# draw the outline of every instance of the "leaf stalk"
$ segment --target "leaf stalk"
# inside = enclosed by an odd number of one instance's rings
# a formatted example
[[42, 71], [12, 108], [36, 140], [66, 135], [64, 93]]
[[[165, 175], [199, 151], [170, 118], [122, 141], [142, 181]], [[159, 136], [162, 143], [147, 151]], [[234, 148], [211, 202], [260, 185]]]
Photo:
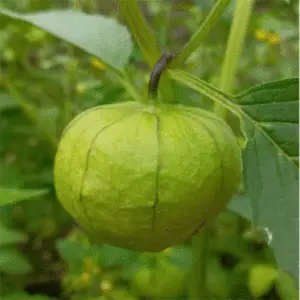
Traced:
[[[234, 81], [238, 67], [238, 64], [240, 60], [244, 44], [248, 26], [249, 22], [252, 12], [255, 0], [245, 0], [241, 1], [236, 1], [236, 6], [226, 48], [225, 55], [222, 66], [220, 82], [219, 86], [221, 91], [226, 92], [227, 94], [231, 92], [234, 87]], [[216, 114], [223, 118], [226, 118], [227, 112], [225, 109], [217, 104], [215, 104], [214, 111]]]

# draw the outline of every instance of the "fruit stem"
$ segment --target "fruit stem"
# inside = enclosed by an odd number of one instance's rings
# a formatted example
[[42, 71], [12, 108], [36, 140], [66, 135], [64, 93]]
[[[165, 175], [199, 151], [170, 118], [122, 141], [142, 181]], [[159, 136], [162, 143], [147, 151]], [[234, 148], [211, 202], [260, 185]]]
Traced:
[[208, 250], [209, 234], [209, 229], [205, 228], [199, 233], [194, 235], [192, 241], [192, 247], [193, 263], [191, 273], [189, 291], [189, 299], [205, 300], [207, 295], [206, 294], [206, 266]]
[[155, 65], [151, 73], [149, 82], [148, 91], [149, 98], [155, 99], [157, 98], [159, 81], [163, 72], [171, 62], [172, 60], [175, 56], [175, 54], [168, 53], [164, 53], [159, 59]]

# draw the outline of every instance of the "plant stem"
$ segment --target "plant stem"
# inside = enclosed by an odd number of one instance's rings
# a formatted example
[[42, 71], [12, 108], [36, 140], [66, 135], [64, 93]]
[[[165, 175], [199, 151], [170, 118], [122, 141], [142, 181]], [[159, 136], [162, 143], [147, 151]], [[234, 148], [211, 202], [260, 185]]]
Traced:
[[209, 229], [205, 228], [200, 232], [193, 236], [192, 243], [192, 247], [193, 263], [191, 273], [189, 291], [189, 299], [194, 300], [206, 300], [206, 270], [207, 252], [208, 254]]
[[131, 32], [135, 39], [139, 47], [142, 52], [145, 59], [150, 67], [151, 69], [162, 54], [162, 52], [154, 34], [144, 17], [140, 10], [139, 5], [137, 0], [132, 0], [130, 1], [118, 0], [124, 18], [129, 27]]
[[[233, 19], [228, 39], [224, 58], [221, 72], [220, 85], [220, 90], [227, 93], [231, 92], [233, 88], [233, 84], [243, 48], [248, 25], [253, 8], [255, 0], [243, 0], [241, 1], [236, 1], [236, 6]], [[215, 103], [214, 112], [222, 118], [226, 118], [227, 111], [222, 107]]]
[[73, 46], [68, 45], [68, 53], [71, 58], [71, 59], [70, 63], [66, 66], [67, 71], [67, 75], [64, 81], [64, 85], [65, 97], [63, 104], [63, 124], [64, 126], [70, 122], [70, 121], [73, 117], [73, 108], [74, 110], [73, 103], [74, 103], [76, 99], [76, 95], [75, 90], [77, 78], [76, 77], [77, 62], [74, 58], [74, 50]]
[[[228, 41], [221, 73], [220, 88], [223, 92], [230, 92], [232, 88], [234, 79], [244, 43], [246, 32], [253, 7], [254, 0], [241, 0], [236, 2], [236, 7]], [[205, 280], [206, 276], [206, 259], [208, 243], [208, 229], [206, 229], [194, 237], [192, 243], [192, 248], [194, 261], [193, 266], [189, 294], [190, 299], [205, 300], [206, 298], [206, 292], [205, 290], [206, 284]], [[191, 52], [195, 49], [207, 31], [200, 28], [199, 32], [186, 47], [178, 58], [178, 60], [185, 60]], [[209, 30], [212, 25], [216, 21], [220, 14], [228, 3], [228, 2], [219, 0], [214, 9], [209, 16], [203, 26]], [[219, 106], [219, 104], [215, 104], [214, 112], [225, 119], [227, 111], [224, 107]], [[208, 21], [209, 18], [211, 22]]]
[[178, 70], [168, 70], [168, 72], [173, 79], [190, 88], [207, 97], [216, 103], [220, 105], [234, 114], [238, 117], [242, 114], [244, 114], [243, 112], [237, 104], [235, 104], [232, 97], [221, 91], [217, 88], [195, 76], [188, 73], [184, 71]]
[[[122, 0], [118, 0], [121, 10], [122, 14], [144, 57], [147, 63], [152, 70], [157, 61], [161, 56], [163, 52], [151, 28], [147, 22], [140, 9], [139, 4], [137, 0], [132, 0], [128, 1]], [[171, 81], [168, 77], [167, 74], [163, 74], [161, 80], [162, 84], [160, 89], [160, 93], [165, 101], [173, 99], [173, 91]]]
[[[197, 31], [183, 49], [174, 60], [172, 64], [172, 66], [176, 66], [183, 62], [199, 47], [203, 40], [217, 22], [224, 11], [230, 0], [218, 0], [209, 14], [202, 24], [198, 31]], [[242, 2], [244, 1], [240, 1], [238, 2]]]
[[132, 98], [133, 99], [138, 102], [140, 101], [144, 102], [142, 98], [142, 96], [140, 92], [131, 82], [129, 74], [125, 71], [121, 74], [116, 74], [118, 75], [118, 79], [120, 83], [126, 90], [126, 91]]
[[174, 54], [170, 54], [164, 53], [166, 54], [163, 54], [154, 67], [151, 74], [149, 82], [149, 97], [154, 99], [157, 98], [158, 88], [159, 82], [164, 70], [166, 69], [168, 65], [172, 60], [174, 56], [172, 55]]
[[21, 95], [7, 80], [5, 83], [5, 87], [6, 87], [10, 94], [14, 99], [20, 106], [25, 114], [29, 120], [39, 128], [41, 134], [41, 138], [47, 141], [51, 147], [50, 150], [55, 152], [58, 144], [57, 136], [56, 138], [55, 134], [50, 131], [45, 123], [40, 116], [40, 114], [39, 110], [28, 101], [24, 98]]

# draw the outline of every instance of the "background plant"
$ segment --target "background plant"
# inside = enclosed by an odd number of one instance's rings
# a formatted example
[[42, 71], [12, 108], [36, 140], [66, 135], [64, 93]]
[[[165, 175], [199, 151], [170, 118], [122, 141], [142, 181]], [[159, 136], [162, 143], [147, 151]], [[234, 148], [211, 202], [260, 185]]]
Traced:
[[[72, 1], [68, 2], [38, 1], [14, 2], [6, 0], [1, 11], [0, 49], [1, 53], [0, 97], [1, 123], [1, 182], [0, 199], [1, 203], [0, 228], [1, 237], [0, 252], [1, 292], [4, 299], [56, 298], [87, 299], [160, 299], [164, 297], [188, 299], [192, 289], [187, 283], [193, 263], [192, 241], [156, 255], [133, 252], [105, 245], [91, 245], [84, 234], [56, 202], [52, 179], [52, 165], [56, 146], [63, 128], [75, 114], [91, 106], [134, 98], [146, 91], [150, 69], [159, 57], [159, 43], [171, 51], [179, 52], [195, 33], [199, 32], [196, 52], [187, 54], [185, 63], [178, 61], [164, 77], [160, 89], [161, 94], [176, 102], [214, 110], [224, 116], [242, 141], [243, 137], [235, 112], [241, 116], [248, 143], [244, 152], [245, 182], [240, 195], [233, 199], [227, 212], [222, 213], [209, 233], [209, 243], [205, 243], [205, 287], [208, 299], [296, 299], [297, 293], [293, 277], [297, 276], [297, 192], [298, 188], [295, 176], [298, 151], [297, 80], [280, 81], [276, 80], [298, 76], [296, 60], [298, 55], [297, 1], [256, 1], [244, 38], [244, 46], [230, 85], [225, 85], [221, 67], [234, 14], [236, 1], [231, 1], [220, 18], [216, 18], [205, 35], [198, 30], [213, 6], [214, 1], [165, 1], [163, 6], [160, 1], [134, 2], [120, 1], [121, 6], [112, 5], [110, 1]], [[155, 294], [149, 285], [151, 276], [159, 280], [176, 273], [179, 268], [182, 289], [175, 290], [171, 283], [165, 283], [163, 290], [156, 288], [162, 294]], [[248, 92], [240, 93], [252, 86], [267, 81], [277, 81]], [[210, 85], [239, 96], [233, 99]], [[152, 32], [139, 13], [140, 7], [151, 26]], [[109, 50], [99, 47], [101, 39], [111, 46]], [[241, 215], [253, 220], [254, 228]], [[231, 110], [219, 109], [221, 103]], [[119, 26], [126, 23], [130, 29]], [[265, 239], [270, 230], [272, 237]], [[76, 8], [77, 12], [64, 11]], [[203, 237], [199, 236], [199, 243], [203, 242]], [[274, 255], [280, 264], [278, 268]], [[264, 241], [270, 242], [271, 249]]]

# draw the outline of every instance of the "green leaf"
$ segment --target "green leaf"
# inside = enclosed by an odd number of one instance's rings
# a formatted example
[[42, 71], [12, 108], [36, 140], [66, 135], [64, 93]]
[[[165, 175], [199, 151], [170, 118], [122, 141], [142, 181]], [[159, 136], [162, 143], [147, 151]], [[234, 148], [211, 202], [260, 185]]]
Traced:
[[269, 83], [257, 86], [237, 96], [236, 99], [237, 103], [242, 109], [251, 119], [254, 126], [259, 127], [261, 132], [271, 141], [280, 153], [293, 163], [297, 162], [298, 158], [298, 120], [299, 122], [298, 109], [299, 105], [298, 94], [299, 83], [298, 79], [287, 79], [285, 80]]
[[171, 248], [166, 252], [166, 259], [171, 263], [175, 265], [184, 270], [190, 270], [190, 269], [192, 265], [192, 252], [190, 247], [182, 246], [177, 246], [179, 247]]
[[14, 101], [13, 100], [11, 96], [6, 93], [2, 92], [0, 92], [0, 100], [1, 98], [0, 105], [0, 112], [5, 110], [13, 108], [18, 107], [18, 104]]
[[[0, 161], [0, 171], [1, 169], [0, 176], [0, 186], [4, 186], [7, 188], [11, 188], [15, 189], [16, 187], [20, 187], [23, 183], [24, 182], [21, 170], [20, 171], [20, 166], [10, 165], [8, 165], [2, 162], [2, 164]], [[2, 144], [4, 139], [2, 134]], [[1, 199], [0, 202], [1, 204]]]
[[122, 70], [127, 63], [132, 50], [132, 43], [130, 35], [125, 27], [119, 24], [113, 19], [98, 15], [89, 15], [85, 13], [71, 10], [59, 11], [52, 10], [30, 14], [21, 14], [4, 9], [0, 9], [0, 14], [17, 20], [21, 20], [34, 25], [46, 31], [55, 36], [76, 46], [90, 54], [100, 59], [106, 64], [117, 70]]
[[0, 188], [0, 206], [11, 204], [21, 201], [30, 199], [35, 197], [42, 196], [48, 193], [50, 191], [46, 189], [23, 189], [25, 190], [20, 189], [4, 188]]
[[252, 213], [251, 202], [249, 199], [248, 195], [244, 194], [242, 195], [238, 195], [233, 198], [230, 202], [229, 205], [229, 209], [233, 210], [233, 211], [238, 213], [244, 217], [250, 220], [252, 219]]
[[123, 265], [127, 266], [131, 264], [136, 257], [137, 259], [138, 253], [139, 252], [137, 252], [122, 248], [113, 246], [111, 245], [106, 244], [101, 247], [101, 248], [100, 252], [103, 258], [104, 263], [104, 267], [110, 267], [118, 265]]
[[237, 102], [247, 117], [243, 119], [244, 123], [244, 130], [248, 139], [247, 146], [243, 154], [245, 191], [251, 202], [252, 214], [252, 219], [255, 224], [270, 232], [272, 238], [271, 243], [276, 257], [282, 269], [290, 273], [297, 279], [298, 271], [296, 261], [298, 261], [298, 202], [298, 170], [297, 166], [298, 144], [298, 113], [299, 107], [298, 92], [299, 86], [298, 79], [288, 79], [255, 87], [235, 98]]
[[23, 233], [19, 231], [14, 230], [9, 228], [6, 228], [0, 221], [0, 247], [6, 245], [13, 244], [17, 243], [22, 242], [26, 239], [26, 235]]
[[271, 235], [270, 246], [273, 247], [276, 258], [282, 269], [291, 273], [296, 279], [298, 275], [297, 263], [298, 259], [298, 170], [297, 166], [298, 144], [298, 118], [299, 102], [298, 98], [299, 80], [295, 78], [278, 81], [257, 86], [235, 97], [231, 97], [225, 94], [194, 76], [182, 71], [169, 71], [173, 78], [215, 101], [241, 117], [244, 125], [244, 132], [247, 136], [247, 145], [243, 152], [245, 196], [238, 199], [250, 199], [250, 204], [237, 205], [237, 199], [231, 203], [229, 207], [247, 217], [251, 216], [255, 225], [261, 227]]
[[20, 254], [17, 250], [10, 248], [1, 248], [0, 255], [0, 271], [3, 272], [11, 274], [25, 274], [31, 271], [31, 267], [29, 263], [25, 257]]
[[118, 247], [113, 246], [106, 244], [99, 246], [95, 244], [90, 247], [83, 246], [79, 241], [73, 240], [62, 239], [57, 241], [56, 246], [60, 254], [65, 261], [72, 265], [76, 265], [82, 262], [85, 257], [91, 257], [93, 260], [98, 262], [105, 267], [110, 267], [118, 265], [129, 266], [134, 260], [138, 256], [138, 252], [133, 251]]
[[62, 239], [56, 241], [56, 246], [62, 258], [67, 262], [71, 264], [76, 264], [79, 262], [83, 262], [84, 257], [88, 256], [90, 253], [90, 248], [88, 248], [83, 245], [78, 241], [74, 240]]

